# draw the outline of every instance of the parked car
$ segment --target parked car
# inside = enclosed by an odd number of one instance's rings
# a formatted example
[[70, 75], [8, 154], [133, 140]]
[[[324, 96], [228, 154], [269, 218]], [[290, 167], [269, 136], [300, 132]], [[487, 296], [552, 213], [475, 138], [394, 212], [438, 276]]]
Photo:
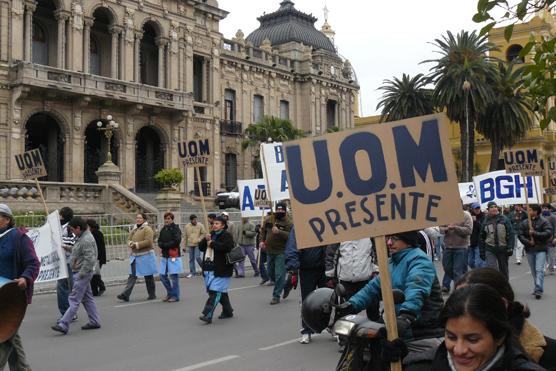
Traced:
[[236, 188], [232, 191], [228, 192], [218, 192], [216, 195], [215, 202], [216, 206], [220, 209], [235, 208], [240, 209], [240, 204], [239, 193]]

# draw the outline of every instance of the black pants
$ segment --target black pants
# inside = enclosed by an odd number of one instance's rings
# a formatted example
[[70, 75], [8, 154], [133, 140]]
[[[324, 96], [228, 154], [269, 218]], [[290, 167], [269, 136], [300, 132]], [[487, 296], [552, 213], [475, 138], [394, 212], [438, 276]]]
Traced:
[[[121, 294], [127, 298], [129, 298], [137, 280], [136, 271], [136, 262], [134, 261], [131, 265], [132, 274], [129, 275], [126, 286]], [[149, 275], [144, 277], [147, 290], [149, 298], [152, 299], [156, 297], [155, 290], [155, 283], [153, 275]]]
[[[363, 288], [369, 281], [367, 280], [365, 281], [350, 282], [348, 281], [340, 281], [346, 290], [346, 301], [350, 298]], [[366, 308], [367, 317], [373, 321], [377, 321], [380, 317], [379, 306], [379, 302], [377, 299], [376, 303], [372, 303], [371, 305]]]
[[222, 305], [222, 315], [229, 317], [233, 315], [233, 309], [230, 302], [229, 298], [228, 293], [223, 293], [210, 290], [209, 292], [209, 296], [206, 302], [202, 312], [203, 315], [209, 318], [212, 318], [214, 314], [214, 311], [219, 303]]
[[[322, 287], [326, 287], [327, 278], [326, 278], [324, 269], [320, 269], [306, 270], [300, 269], [299, 272], [301, 295], [301, 300], [304, 301], [307, 296], [316, 289]], [[311, 334], [314, 332], [301, 320], [302, 327], [301, 334]]]
[[[102, 279], [100, 274], [94, 274], [90, 282], [93, 296], [97, 296], [99, 295], [99, 291], [105, 291], [105, 285]], [[102, 268], [102, 264], [99, 263], [100, 267], [100, 269]]]

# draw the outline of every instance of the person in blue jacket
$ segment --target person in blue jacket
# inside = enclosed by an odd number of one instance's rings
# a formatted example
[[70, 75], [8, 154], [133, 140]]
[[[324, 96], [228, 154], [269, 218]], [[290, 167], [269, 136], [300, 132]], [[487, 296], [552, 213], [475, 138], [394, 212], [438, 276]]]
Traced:
[[[325, 247], [315, 247], [298, 250], [295, 237], [295, 230], [292, 226], [285, 248], [285, 262], [286, 270], [289, 272], [288, 277], [295, 276], [300, 278], [301, 296], [302, 302], [313, 291], [318, 288], [326, 286], [325, 265], [325, 259], [326, 251]], [[302, 344], [308, 344], [311, 340], [311, 335], [313, 332], [302, 320], [301, 339], [298, 341]], [[288, 295], [289, 291], [284, 291], [284, 298]]]
[[[409, 353], [404, 360], [403, 364], [432, 360], [437, 344], [436, 339], [442, 336], [442, 328], [438, 318], [443, 306], [442, 294], [434, 265], [430, 258], [418, 246], [418, 231], [413, 231], [387, 236], [387, 246], [391, 256], [388, 263], [391, 276], [393, 289], [398, 289], [404, 292], [405, 296], [404, 302], [396, 305], [397, 326], [399, 337], [403, 339], [408, 346]], [[357, 313], [369, 307], [375, 306], [377, 311], [382, 298], [381, 291], [381, 280], [380, 275], [373, 279], [368, 284], [349, 299], [341, 308], [341, 315]], [[412, 352], [411, 341], [418, 341], [425, 346]], [[430, 345], [422, 339], [431, 339]]]

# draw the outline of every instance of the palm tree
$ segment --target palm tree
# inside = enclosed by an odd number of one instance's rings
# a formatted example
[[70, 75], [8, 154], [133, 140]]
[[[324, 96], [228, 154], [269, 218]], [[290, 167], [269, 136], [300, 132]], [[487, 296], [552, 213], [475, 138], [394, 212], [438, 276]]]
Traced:
[[380, 122], [385, 122], [401, 120], [413, 117], [434, 113], [434, 107], [432, 99], [432, 90], [424, 88], [428, 84], [428, 80], [422, 73], [412, 77], [403, 73], [401, 80], [395, 77], [391, 80], [384, 80], [383, 85], [378, 89], [383, 91], [382, 99], [378, 102], [377, 109], [382, 108]]
[[522, 69], [514, 69], [514, 65], [499, 61], [497, 67], [496, 79], [492, 84], [495, 94], [495, 99], [486, 107], [485, 111], [479, 113], [479, 118], [477, 122], [477, 131], [490, 141], [492, 149], [491, 153], [490, 170], [493, 171], [498, 169], [499, 158], [501, 150], [505, 147], [511, 147], [524, 137], [533, 124], [533, 117], [531, 100], [528, 94], [524, 89], [521, 83]]
[[252, 166], [257, 176], [262, 176], [261, 166], [258, 149], [259, 149], [261, 143], [265, 143], [269, 138], [276, 142], [284, 142], [295, 139], [305, 137], [305, 132], [304, 131], [295, 127], [290, 120], [267, 116], [265, 116], [261, 122], [248, 126], [245, 131], [246, 137], [242, 144], [243, 151], [249, 148], [254, 149]]
[[462, 172], [462, 181], [471, 181], [474, 158], [474, 129], [479, 115], [494, 98], [494, 94], [490, 82], [495, 80], [496, 69], [487, 55], [489, 51], [494, 50], [494, 46], [487, 42], [487, 37], [479, 35], [475, 32], [461, 31], [457, 36], [448, 31], [441, 39], [436, 39], [433, 44], [437, 47], [440, 55], [438, 59], [424, 61], [423, 63], [431, 62], [435, 63], [429, 76], [430, 81], [435, 85], [433, 93], [433, 100], [435, 107], [441, 111], [445, 111], [449, 119], [460, 124], [460, 141], [462, 156], [461, 164]]

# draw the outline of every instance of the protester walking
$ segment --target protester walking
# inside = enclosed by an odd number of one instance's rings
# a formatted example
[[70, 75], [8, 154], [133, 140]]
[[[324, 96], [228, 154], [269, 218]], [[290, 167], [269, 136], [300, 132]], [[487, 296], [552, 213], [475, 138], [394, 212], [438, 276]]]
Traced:
[[200, 251], [203, 252], [203, 273], [206, 290], [209, 296], [206, 302], [201, 315], [199, 319], [208, 324], [212, 323], [213, 314], [218, 304], [222, 304], [222, 312], [218, 319], [224, 319], [233, 317], [233, 309], [229, 300], [228, 291], [229, 286], [233, 272], [233, 266], [227, 263], [226, 256], [234, 247], [234, 242], [232, 236], [227, 230], [227, 220], [223, 216], [219, 216], [214, 219], [211, 232], [202, 239], [199, 244]]
[[198, 223], [198, 219], [196, 215], [192, 214], [190, 217], [190, 222], [185, 227], [185, 245], [189, 254], [189, 274], [187, 277], [188, 279], [197, 275], [196, 262], [201, 268], [202, 261], [198, 247], [198, 245], [201, 240], [206, 234], [205, 227], [200, 223]]
[[71, 263], [71, 271], [74, 283], [72, 291], [69, 297], [70, 306], [62, 318], [52, 329], [65, 335], [69, 330], [70, 323], [79, 309], [79, 306], [82, 302], [89, 319], [88, 323], [81, 327], [82, 330], [100, 329], [100, 320], [94, 300], [90, 284], [97, 261], [97, 249], [94, 237], [88, 229], [85, 221], [79, 217], [74, 217], [69, 223], [72, 232], [77, 238], [76, 242], [73, 249]]
[[531, 218], [532, 225], [530, 227], [528, 219], [522, 222], [519, 233], [519, 239], [524, 245], [532, 275], [534, 280], [534, 290], [533, 294], [537, 300], [541, 299], [544, 291], [544, 268], [548, 247], [551, 243], [553, 236], [552, 226], [549, 221], [542, 217], [542, 209], [538, 204], [529, 205], [528, 211]]
[[272, 299], [270, 303], [272, 305], [278, 304], [284, 287], [286, 271], [285, 268], [285, 255], [284, 255], [286, 243], [288, 239], [292, 224], [287, 214], [287, 209], [285, 203], [278, 203], [275, 208], [275, 214], [269, 218], [275, 217], [274, 223], [269, 223], [272, 228], [263, 228], [261, 239], [262, 239], [260, 247], [265, 249], [269, 257], [268, 267], [270, 280], [275, 283], [273, 290]]
[[68, 298], [72, 289], [73, 281], [72, 282], [73, 276], [68, 272], [71, 272], [70, 262], [72, 249], [75, 242], [76, 238], [72, 233], [68, 224], [75, 214], [72, 209], [68, 207], [64, 207], [59, 210], [60, 217], [60, 221], [62, 232], [62, 248], [64, 252], [67, 265], [68, 278], [58, 279], [56, 287], [58, 308], [60, 313], [60, 318], [62, 317], [69, 307], [69, 302]]
[[[324, 246], [309, 248], [298, 250], [295, 235], [295, 230], [292, 226], [285, 250], [285, 265], [288, 272], [293, 276], [299, 276], [301, 292], [301, 304], [311, 292], [318, 288], [326, 286], [325, 263], [326, 250]], [[301, 332], [302, 336], [299, 341], [302, 345], [310, 343], [313, 332], [301, 319]], [[286, 291], [283, 295], [286, 296]]]
[[[27, 299], [27, 303], [31, 304], [33, 292], [33, 285], [39, 273], [40, 267], [40, 263], [36, 255], [33, 243], [25, 233], [25, 230], [16, 228], [14, 218], [11, 209], [5, 204], [0, 204], [0, 276], [15, 281], [20, 289], [25, 291]], [[0, 370], [4, 370], [5, 365], [9, 365], [10, 370], [25, 371], [31, 371], [31, 367], [29, 366], [19, 333], [17, 332], [9, 339], [0, 344]]]
[[512, 228], [514, 232], [515, 238], [515, 244], [514, 253], [517, 265], [521, 264], [524, 253], [524, 247], [518, 236], [521, 225], [523, 221], [528, 219], [527, 213], [520, 204], [515, 204], [513, 210], [509, 214], [509, 218], [512, 224]]
[[468, 265], [470, 269], [480, 268], [486, 266], [486, 261], [481, 257], [480, 250], [480, 236], [481, 226], [484, 220], [484, 213], [481, 211], [479, 203], [472, 203], [471, 206], [471, 213], [473, 221], [472, 233], [470, 237], [470, 245], [468, 251]]
[[93, 296], [101, 296], [105, 292], [106, 288], [101, 276], [101, 267], [107, 263], [106, 254], [106, 249], [104, 237], [97, 222], [93, 219], [86, 220], [89, 230], [94, 237], [97, 248], [97, 262], [93, 276], [91, 280], [91, 287]]
[[440, 227], [440, 231], [444, 236], [444, 241], [445, 249], [443, 253], [442, 263], [445, 273], [442, 285], [442, 292], [447, 293], [450, 291], [451, 281], [456, 281], [467, 271], [468, 253], [468, 248], [470, 244], [470, 237], [472, 232], [473, 222], [470, 212], [463, 210], [464, 218], [462, 222], [458, 224], [454, 224]]
[[144, 276], [146, 287], [148, 292], [148, 296], [147, 300], [152, 300], [156, 299], [155, 288], [155, 283], [153, 275], [157, 273], [156, 260], [154, 252], [154, 233], [149, 225], [145, 214], [139, 213], [136, 217], [136, 223], [129, 235], [129, 240], [128, 245], [130, 249], [130, 272], [126, 286], [123, 292], [116, 297], [127, 302], [135, 285], [138, 276]]
[[509, 280], [508, 259], [513, 253], [514, 243], [515, 239], [514, 234], [510, 220], [505, 216], [500, 214], [497, 204], [492, 201], [487, 204], [487, 215], [481, 227], [479, 235], [480, 258], [486, 261], [486, 266], [498, 270]]
[[545, 271], [549, 274], [554, 274], [556, 267], [556, 216], [554, 213], [554, 209], [552, 205], [548, 203], [544, 203], [542, 207], [542, 215], [548, 220], [552, 227], [553, 235], [549, 245], [548, 246], [546, 267]]
[[260, 247], [261, 237], [261, 229], [262, 231], [261, 225], [257, 224], [256, 227], [256, 246], [258, 253], [258, 269], [260, 274], [261, 280], [259, 285], [265, 285], [269, 280], [268, 272], [267, 267], [267, 255], [265, 249]]
[[[256, 236], [255, 225], [246, 218], [242, 218], [242, 224], [238, 228], [238, 244], [241, 249], [243, 253], [249, 260], [254, 271], [254, 277], [259, 277], [259, 269], [257, 265], [257, 260], [254, 253], [255, 249], [255, 242]], [[236, 269], [239, 277], [245, 277], [245, 260], [236, 263]]]
[[162, 256], [160, 263], [160, 279], [166, 290], [167, 294], [163, 301], [166, 302], [176, 302], [180, 300], [179, 278], [179, 274], [183, 272], [183, 268], [180, 250], [181, 236], [182, 234], [179, 226], [174, 223], [174, 214], [167, 211], [164, 215], [164, 225], [159, 234], [158, 241], [158, 245], [161, 250]]

